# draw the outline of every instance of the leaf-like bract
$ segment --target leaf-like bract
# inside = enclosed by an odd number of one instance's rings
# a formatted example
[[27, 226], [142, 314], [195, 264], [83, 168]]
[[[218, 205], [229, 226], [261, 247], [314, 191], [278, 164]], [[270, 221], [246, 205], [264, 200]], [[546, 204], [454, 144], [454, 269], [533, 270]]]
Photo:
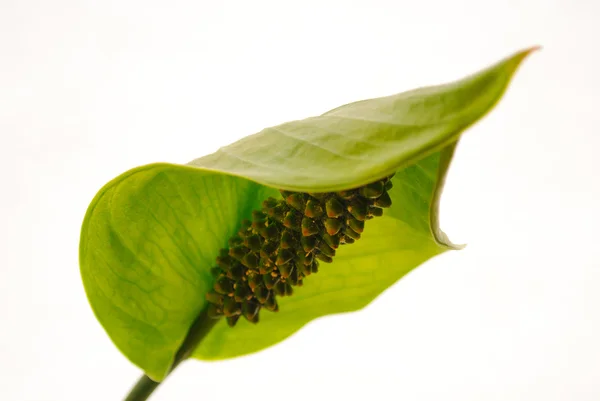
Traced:
[[185, 165], [159, 163], [135, 168], [117, 177], [102, 188], [91, 203], [84, 220], [80, 239], [80, 268], [87, 295], [94, 312], [112, 340], [125, 356], [155, 380], [162, 380], [168, 372], [191, 324], [206, 306], [205, 296], [215, 280], [210, 273], [220, 249], [238, 229], [241, 222], [269, 196], [280, 197], [278, 189], [303, 192], [332, 192], [358, 187], [395, 173], [391, 195], [393, 205], [383, 216], [368, 222], [359, 242], [339, 249], [333, 263], [325, 265], [290, 296], [280, 299], [278, 313], [264, 313], [259, 324], [254, 325], [242, 320], [232, 329], [222, 320], [210, 332], [193, 354], [196, 358], [210, 360], [229, 358], [261, 350], [286, 338], [312, 319], [329, 314], [353, 311], [362, 308], [405, 274], [430, 258], [456, 246], [450, 243], [438, 225], [438, 205], [445, 175], [457, 142], [463, 131], [486, 114], [501, 97], [519, 64], [530, 53], [530, 49], [518, 53], [474, 75], [450, 84], [423, 88], [395, 95], [348, 104], [319, 116], [268, 128]]

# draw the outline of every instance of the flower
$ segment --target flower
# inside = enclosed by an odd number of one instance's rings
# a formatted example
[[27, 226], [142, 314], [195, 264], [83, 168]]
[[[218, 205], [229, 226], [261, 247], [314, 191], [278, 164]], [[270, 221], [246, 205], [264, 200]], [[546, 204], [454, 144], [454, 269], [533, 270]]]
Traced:
[[[80, 242], [80, 265], [83, 283], [94, 313], [116, 346], [151, 378], [160, 382], [174, 365], [189, 355], [201, 359], [223, 359], [258, 351], [288, 337], [312, 319], [329, 314], [352, 311], [362, 308], [409, 271], [430, 258], [455, 247], [438, 227], [438, 205], [444, 178], [460, 135], [490, 110], [501, 97], [519, 64], [533, 49], [520, 52], [476, 74], [456, 82], [348, 104], [319, 116], [271, 127], [185, 165], [155, 163], [129, 170], [104, 186], [90, 204], [83, 223]], [[256, 325], [235, 317], [242, 313], [252, 322], [257, 302], [262, 307], [280, 312], [261, 315], [261, 323]], [[314, 257], [329, 263], [304, 283], [303, 277], [317, 270]], [[198, 346], [191, 339], [200, 331], [204, 338]], [[305, 284], [288, 297], [292, 289], [287, 283]], [[337, 245], [360, 238], [350, 247]], [[212, 320], [211, 316], [225, 315], [228, 319]], [[267, 276], [277, 268], [273, 283]], [[238, 285], [245, 274], [247, 286]], [[270, 291], [280, 295], [275, 303]], [[363, 220], [380, 215], [365, 225]]]

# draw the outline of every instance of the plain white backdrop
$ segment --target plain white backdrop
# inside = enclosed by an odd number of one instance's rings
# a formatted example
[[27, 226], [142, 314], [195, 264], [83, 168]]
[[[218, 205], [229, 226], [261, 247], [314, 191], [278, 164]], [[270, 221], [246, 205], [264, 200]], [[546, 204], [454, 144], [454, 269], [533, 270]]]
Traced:
[[452, 165], [442, 203], [442, 227], [456, 243], [468, 243], [466, 250], [443, 254], [415, 270], [362, 311], [315, 321], [286, 341], [259, 354], [220, 363], [186, 362], [159, 388], [152, 400], [284, 400], [369, 399], [429, 401], [512, 400], [600, 400], [600, 253], [598, 246], [600, 162], [598, 158], [600, 117], [599, 3], [593, 0], [314, 1], [44, 1], [0, 0], [0, 245], [0, 399], [8, 401], [121, 400], [140, 373], [114, 347], [92, 314], [80, 282], [78, 263], [79, 228], [88, 203], [104, 183], [131, 167], [155, 161], [186, 162], [267, 126], [319, 114], [344, 103], [458, 79], [525, 47], [540, 44], [545, 48], [526, 60], [498, 108], [465, 134]]

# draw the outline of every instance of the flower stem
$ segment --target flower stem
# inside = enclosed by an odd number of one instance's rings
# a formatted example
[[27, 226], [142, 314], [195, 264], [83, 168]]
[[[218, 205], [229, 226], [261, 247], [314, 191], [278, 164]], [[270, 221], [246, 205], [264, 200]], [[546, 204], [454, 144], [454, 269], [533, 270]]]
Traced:
[[148, 399], [148, 398], [158, 386], [161, 383], [155, 382], [147, 376], [143, 375], [137, 382], [131, 390], [125, 399], [125, 401], [143, 401]]
[[[181, 362], [190, 357], [194, 350], [220, 319], [215, 319], [208, 317], [206, 307], [193, 323], [188, 333], [176, 355], [173, 364], [170, 369], [169, 373], [173, 371]], [[124, 401], [144, 401], [148, 399], [156, 388], [159, 386], [160, 382], [155, 382], [144, 374], [130, 391]]]

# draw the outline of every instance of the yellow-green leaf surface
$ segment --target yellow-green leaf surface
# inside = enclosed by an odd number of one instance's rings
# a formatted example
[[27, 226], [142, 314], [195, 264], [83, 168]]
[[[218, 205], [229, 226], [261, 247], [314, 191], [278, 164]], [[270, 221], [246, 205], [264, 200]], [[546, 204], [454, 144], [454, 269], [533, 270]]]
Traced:
[[223, 359], [258, 351], [285, 339], [311, 320], [324, 315], [360, 309], [409, 271], [435, 255], [453, 248], [437, 224], [437, 206], [445, 175], [457, 142], [463, 131], [487, 113], [501, 97], [520, 62], [532, 49], [518, 53], [479, 73], [450, 84], [419, 89], [395, 95], [348, 104], [319, 116], [268, 128], [188, 164], [151, 164], [130, 170], [105, 185], [92, 201], [83, 223], [80, 245], [80, 265], [83, 282], [91, 305], [98, 319], [118, 348], [135, 364], [156, 380], [164, 379], [192, 323], [206, 306], [205, 295], [214, 282], [209, 272], [220, 249], [227, 246], [227, 239], [236, 232], [242, 219], [247, 218], [269, 196], [279, 197], [278, 188], [306, 192], [328, 192], [358, 187], [393, 173], [392, 206], [383, 217], [368, 221], [362, 239], [339, 249], [333, 263], [322, 265], [318, 274], [311, 275], [294, 294], [279, 301], [279, 313], [263, 312], [259, 324], [254, 325], [242, 320], [232, 329], [221, 320], [192, 354], [199, 359]]

